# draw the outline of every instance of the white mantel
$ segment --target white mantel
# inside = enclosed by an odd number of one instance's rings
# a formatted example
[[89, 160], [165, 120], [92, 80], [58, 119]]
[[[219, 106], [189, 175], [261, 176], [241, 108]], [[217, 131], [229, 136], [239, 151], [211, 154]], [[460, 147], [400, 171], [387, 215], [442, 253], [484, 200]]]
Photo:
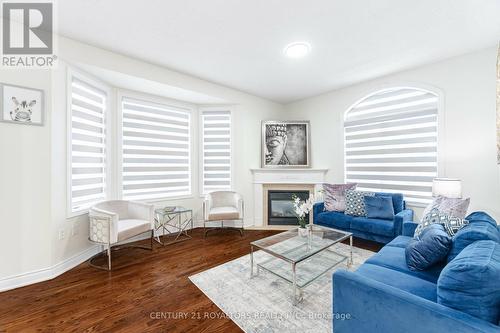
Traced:
[[264, 185], [273, 184], [294, 185], [299, 184], [314, 185], [316, 193], [321, 188], [321, 184], [325, 182], [326, 173], [328, 172], [328, 169], [316, 168], [258, 168], [254, 169], [250, 169], [253, 175], [254, 193], [254, 227], [261, 227], [265, 225], [263, 220], [264, 200]]

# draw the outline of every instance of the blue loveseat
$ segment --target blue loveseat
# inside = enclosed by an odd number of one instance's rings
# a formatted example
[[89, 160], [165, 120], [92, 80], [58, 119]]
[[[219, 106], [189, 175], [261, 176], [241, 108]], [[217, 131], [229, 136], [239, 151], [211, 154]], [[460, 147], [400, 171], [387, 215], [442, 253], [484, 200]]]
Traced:
[[[500, 288], [498, 282], [492, 282], [493, 288], [487, 289], [484, 282], [478, 281], [489, 272], [493, 276], [487, 276], [487, 281], [498, 281], [500, 268], [500, 228], [490, 216], [482, 212], [476, 212], [466, 217], [471, 223], [459, 231], [453, 238], [452, 248], [446, 261], [423, 271], [411, 271], [406, 264], [405, 255], [405, 248], [412, 237], [417, 224], [413, 222], [405, 222], [403, 229], [403, 235], [396, 238], [369, 259], [354, 272], [339, 270], [333, 274], [333, 327], [335, 333], [354, 332], [416, 332], [440, 333], [445, 332], [461, 333], [476, 332], [500, 332], [499, 320], [500, 314]], [[444, 284], [450, 281], [460, 283], [458, 289], [448, 288]], [[453, 308], [444, 305], [443, 297], [456, 303]], [[488, 301], [476, 298], [475, 292], [488, 297]], [[472, 266], [477, 268], [475, 276], [466, 270]], [[462, 291], [463, 286], [474, 289], [474, 293]], [[485, 316], [485, 311], [489, 311], [489, 321]], [[453, 266], [456, 270], [449, 274]]]
[[402, 233], [403, 222], [408, 221], [413, 221], [413, 211], [409, 209], [405, 209], [405, 202], [402, 194], [396, 193], [391, 193], [377, 192], [374, 196], [391, 196], [395, 215], [394, 220], [373, 219], [362, 217], [356, 217], [347, 215], [342, 212], [324, 211], [324, 203], [318, 203], [314, 205], [313, 212], [313, 220], [315, 224], [351, 232], [356, 237], [374, 241], [385, 244], [389, 242]]

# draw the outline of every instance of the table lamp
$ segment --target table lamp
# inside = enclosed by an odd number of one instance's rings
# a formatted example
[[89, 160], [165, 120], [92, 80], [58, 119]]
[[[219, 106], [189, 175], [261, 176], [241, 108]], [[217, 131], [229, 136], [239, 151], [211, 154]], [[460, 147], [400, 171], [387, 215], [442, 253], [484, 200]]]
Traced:
[[432, 193], [434, 197], [439, 196], [450, 198], [462, 198], [462, 188], [460, 179], [446, 178], [434, 178], [432, 186]]

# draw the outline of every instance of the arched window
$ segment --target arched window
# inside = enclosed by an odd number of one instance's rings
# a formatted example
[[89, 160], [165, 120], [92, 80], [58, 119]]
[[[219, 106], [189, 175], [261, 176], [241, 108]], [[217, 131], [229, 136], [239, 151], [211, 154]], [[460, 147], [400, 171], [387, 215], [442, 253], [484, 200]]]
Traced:
[[345, 144], [345, 182], [359, 183], [357, 188], [361, 190], [404, 193], [406, 201], [413, 204], [426, 204], [432, 200], [432, 179], [437, 177], [438, 165], [438, 96], [434, 93], [422, 89], [402, 87], [398, 88], [385, 89], [369, 95], [356, 104], [346, 113], [344, 126]]

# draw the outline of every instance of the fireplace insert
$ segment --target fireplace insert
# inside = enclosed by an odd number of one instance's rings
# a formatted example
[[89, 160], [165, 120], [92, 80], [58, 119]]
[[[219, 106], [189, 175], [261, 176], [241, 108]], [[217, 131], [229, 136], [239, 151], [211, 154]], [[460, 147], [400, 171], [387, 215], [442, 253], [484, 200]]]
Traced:
[[[293, 204], [293, 200], [292, 198], [294, 195], [298, 197], [302, 200], [307, 200], [309, 197], [309, 191], [279, 190], [268, 190], [268, 225], [298, 225], [298, 220], [294, 212]], [[309, 217], [307, 214], [306, 221], [308, 221]]]

